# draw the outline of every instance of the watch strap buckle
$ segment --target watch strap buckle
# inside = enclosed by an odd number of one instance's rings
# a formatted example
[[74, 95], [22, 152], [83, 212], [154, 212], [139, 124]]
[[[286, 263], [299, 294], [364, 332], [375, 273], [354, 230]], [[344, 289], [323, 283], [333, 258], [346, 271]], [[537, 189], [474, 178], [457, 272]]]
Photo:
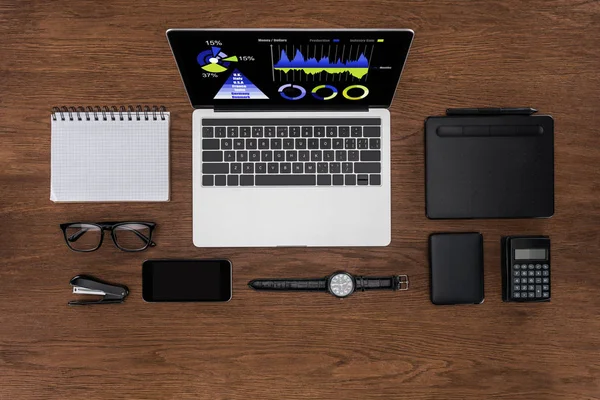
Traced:
[[395, 279], [395, 290], [401, 291], [405, 291], [409, 289], [409, 279], [407, 275], [396, 275], [394, 281]]

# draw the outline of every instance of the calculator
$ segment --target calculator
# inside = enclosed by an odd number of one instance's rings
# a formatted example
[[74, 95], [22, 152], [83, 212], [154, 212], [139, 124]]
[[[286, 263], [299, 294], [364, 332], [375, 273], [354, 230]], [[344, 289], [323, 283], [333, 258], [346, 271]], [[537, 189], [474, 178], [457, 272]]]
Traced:
[[502, 238], [502, 277], [503, 285], [502, 296], [504, 302], [537, 302], [550, 301], [551, 295], [551, 285], [550, 238], [546, 236], [509, 236]]

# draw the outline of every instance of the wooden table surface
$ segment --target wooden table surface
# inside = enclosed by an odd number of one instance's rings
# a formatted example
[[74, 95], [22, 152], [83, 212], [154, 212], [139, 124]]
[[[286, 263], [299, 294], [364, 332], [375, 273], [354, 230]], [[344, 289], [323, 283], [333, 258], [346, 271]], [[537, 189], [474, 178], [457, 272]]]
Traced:
[[[3, 0], [0, 9], [0, 399], [58, 398], [197, 399], [392, 399], [600, 399], [600, 17], [598, 1], [372, 1], [363, 0], [292, 2], [246, 0], [228, 1], [79, 1]], [[191, 109], [165, 37], [165, 29], [178, 27], [413, 28], [417, 34], [392, 108], [392, 244], [387, 248], [257, 249], [198, 249], [192, 243]], [[430, 221], [424, 215], [423, 121], [429, 115], [442, 115], [446, 107], [532, 106], [555, 117], [556, 214], [549, 220]], [[165, 104], [172, 113], [171, 145], [172, 199], [169, 203], [125, 204], [53, 204], [49, 199], [50, 165], [50, 112], [52, 105]], [[429, 300], [428, 234], [442, 231], [481, 231], [484, 237], [486, 301], [479, 306], [433, 306]], [[141, 297], [141, 264], [146, 258], [230, 258], [233, 262], [233, 300], [224, 304], [146, 304]], [[553, 297], [549, 304], [517, 304], [501, 302], [500, 237], [509, 234], [550, 234], [553, 254]], [[342, 301], [325, 294], [277, 294], [252, 292], [245, 284], [256, 277], [321, 277], [339, 269], [361, 274], [407, 273], [412, 281], [409, 292], [359, 293]], [[96, 253], [80, 254], [67, 250], [58, 225], [63, 222], [139, 219], [157, 221], [156, 247], [138, 255], [120, 252], [108, 242]], [[73, 308], [65, 305], [71, 297], [69, 279], [83, 272], [130, 286], [130, 297], [121, 305]]]

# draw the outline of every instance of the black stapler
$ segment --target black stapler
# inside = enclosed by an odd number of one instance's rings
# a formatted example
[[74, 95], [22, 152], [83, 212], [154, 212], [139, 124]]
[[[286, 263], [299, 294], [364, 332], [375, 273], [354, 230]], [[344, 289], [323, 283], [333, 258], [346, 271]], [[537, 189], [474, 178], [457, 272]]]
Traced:
[[84, 275], [77, 275], [70, 280], [70, 284], [72, 285], [74, 294], [104, 296], [98, 300], [90, 300], [84, 301], [78, 300], [70, 301], [67, 305], [80, 305], [103, 304], [109, 304], [122, 303], [129, 293], [127, 286], [110, 284], [93, 277]]

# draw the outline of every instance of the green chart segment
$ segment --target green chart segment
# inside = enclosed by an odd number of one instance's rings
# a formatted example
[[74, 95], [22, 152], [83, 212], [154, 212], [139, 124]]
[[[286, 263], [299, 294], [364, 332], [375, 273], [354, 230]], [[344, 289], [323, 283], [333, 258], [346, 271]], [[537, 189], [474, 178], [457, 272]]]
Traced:
[[221, 51], [221, 48], [213, 46], [210, 50], [206, 50], [199, 53], [197, 57], [197, 61], [201, 68], [205, 71], [213, 73], [220, 73], [226, 71], [229, 67], [231, 62], [238, 62], [238, 56], [229, 56]]

